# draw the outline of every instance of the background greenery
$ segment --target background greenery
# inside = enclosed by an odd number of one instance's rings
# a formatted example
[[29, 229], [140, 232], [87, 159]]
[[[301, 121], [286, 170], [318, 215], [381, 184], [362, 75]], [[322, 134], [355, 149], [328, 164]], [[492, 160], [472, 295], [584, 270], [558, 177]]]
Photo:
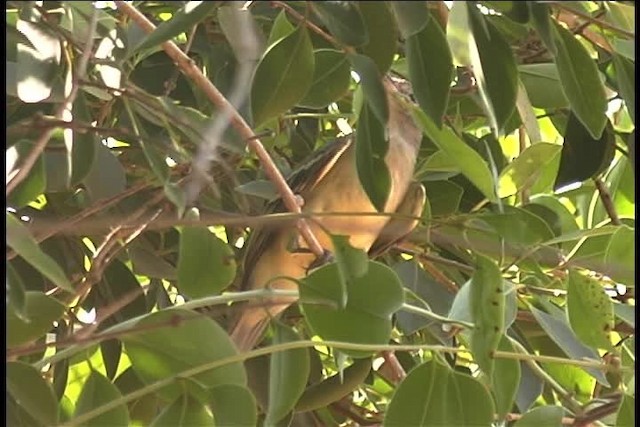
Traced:
[[[454, 2], [451, 10], [442, 2], [249, 2], [241, 13], [252, 25], [237, 24], [242, 2], [135, 2], [120, 11], [110, 2], [44, 2], [6, 2], [7, 176], [7, 401], [10, 426], [94, 425], [417, 425], [617, 425], [634, 426], [635, 50], [635, 2]], [[254, 76], [240, 111], [285, 175], [328, 140], [353, 129], [377, 136], [365, 150], [378, 151], [385, 100], [379, 96], [379, 75], [390, 74], [410, 80], [424, 137], [415, 175], [426, 187], [428, 201], [415, 232], [374, 262], [343, 244], [335, 262], [313, 272], [300, 286], [302, 301], [274, 323], [261, 349], [238, 356], [225, 331], [229, 302], [266, 295], [230, 293], [242, 266], [243, 244], [252, 226], [271, 220], [258, 214], [275, 191], [244, 136], [229, 127], [217, 148], [210, 181], [195, 201], [187, 192], [194, 165], [212, 143], [211, 124], [221, 114], [197, 79], [199, 74], [228, 96], [243, 66]], [[174, 41], [193, 61], [179, 66], [162, 49], [162, 42]], [[158, 26], [148, 35], [132, 18], [131, 5]], [[358, 122], [364, 104], [373, 114]], [[375, 182], [363, 182], [367, 188], [386, 188]], [[371, 168], [372, 155], [358, 163]]]

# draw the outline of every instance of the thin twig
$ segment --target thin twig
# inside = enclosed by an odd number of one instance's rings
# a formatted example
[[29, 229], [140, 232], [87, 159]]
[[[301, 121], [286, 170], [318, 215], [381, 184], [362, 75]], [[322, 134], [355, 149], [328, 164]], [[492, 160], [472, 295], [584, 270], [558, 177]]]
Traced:
[[[173, 59], [184, 74], [190, 78], [221, 111], [231, 111], [230, 123], [247, 143], [250, 149], [255, 153], [264, 169], [265, 173], [275, 185], [279, 194], [282, 198], [284, 204], [289, 211], [300, 214], [301, 209], [296, 196], [290, 188], [259, 139], [256, 139], [253, 131], [229, 102], [200, 70], [190, 58], [186, 55], [170, 40], [161, 45], [169, 57]], [[145, 32], [150, 33], [156, 29], [155, 25], [134, 7], [130, 4], [123, 1], [115, 1], [118, 8], [137, 23]], [[313, 253], [320, 257], [323, 253], [323, 249], [309, 227], [306, 221], [300, 219], [297, 224], [299, 231]]]
[[[84, 77], [90, 57], [92, 54], [95, 34], [97, 26], [97, 10], [94, 8], [88, 30], [87, 42], [81, 56], [76, 69], [76, 73], [73, 75], [72, 84], [69, 94], [63, 103], [59, 106], [54, 115], [54, 119], [62, 120], [67, 112], [71, 110], [79, 89], [79, 80]], [[54, 132], [55, 128], [50, 128], [45, 131], [36, 142], [34, 146], [20, 166], [11, 173], [6, 176], [10, 180], [7, 182], [6, 195], [9, 195], [28, 175], [40, 156]]]
[[626, 30], [620, 28], [601, 20], [593, 17], [585, 13], [566, 6], [562, 2], [552, 1], [548, 3], [559, 9], [570, 13], [575, 15], [603, 28], [605, 28], [623, 35], [629, 38], [635, 38], [635, 34]]
[[596, 187], [599, 193], [603, 206], [611, 220], [612, 225], [622, 225], [608, 188], [601, 178], [594, 178], [593, 180]]

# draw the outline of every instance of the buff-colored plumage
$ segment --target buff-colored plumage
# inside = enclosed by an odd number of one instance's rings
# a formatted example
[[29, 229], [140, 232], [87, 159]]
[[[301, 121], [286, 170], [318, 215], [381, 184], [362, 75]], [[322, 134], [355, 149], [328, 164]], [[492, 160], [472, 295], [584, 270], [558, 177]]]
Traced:
[[[329, 213], [377, 212], [360, 184], [356, 169], [354, 137], [350, 136], [341, 139], [319, 151], [310, 163], [293, 173], [288, 181], [294, 193], [299, 194], [304, 200], [303, 212]], [[254, 230], [248, 244], [241, 289], [245, 290], [261, 288], [267, 285], [275, 289], [296, 289], [296, 283], [290, 280], [273, 278], [283, 276], [301, 278], [305, 276], [309, 266], [317, 257], [305, 250], [291, 251], [291, 242], [296, 241], [298, 248], [306, 248], [305, 241], [295, 234], [295, 228], [289, 226], [279, 228], [269, 227]], [[411, 185], [415, 163], [422, 135], [395, 89], [389, 82], [385, 82], [389, 107], [389, 147], [385, 160], [391, 176], [391, 187], [384, 211], [392, 214], [401, 209], [410, 215], [419, 214], [424, 202], [424, 189], [420, 186]], [[407, 233], [415, 225], [415, 221], [406, 221], [395, 224], [389, 223], [389, 217], [379, 216], [334, 216], [317, 218], [309, 223], [321, 246], [331, 252], [333, 248], [330, 239], [314, 221], [318, 222], [333, 234], [349, 235], [352, 246], [368, 251], [375, 245], [376, 252]], [[257, 306], [249, 305], [243, 308], [231, 332], [231, 337], [240, 351], [249, 350], [258, 343], [270, 319], [280, 313], [296, 300], [289, 298], [279, 298]], [[280, 202], [276, 202], [268, 209], [273, 212], [283, 210]]]

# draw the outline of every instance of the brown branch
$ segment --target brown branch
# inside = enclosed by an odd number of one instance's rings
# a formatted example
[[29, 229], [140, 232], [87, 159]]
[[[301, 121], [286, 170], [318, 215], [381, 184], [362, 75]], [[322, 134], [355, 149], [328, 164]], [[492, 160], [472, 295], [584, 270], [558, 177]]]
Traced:
[[[62, 120], [66, 112], [71, 110], [79, 89], [79, 80], [85, 75], [88, 63], [93, 50], [94, 38], [97, 26], [97, 10], [94, 9], [89, 26], [87, 42], [84, 49], [73, 77], [71, 89], [69, 94], [62, 104], [59, 106], [54, 115], [55, 119]], [[12, 172], [8, 174], [9, 181], [7, 182], [6, 195], [9, 195], [28, 175], [40, 156], [54, 132], [55, 128], [50, 128], [44, 132], [36, 142], [33, 148], [28, 154], [20, 166]]]
[[560, 10], [570, 13], [588, 21], [593, 24], [620, 34], [625, 36], [629, 38], [635, 38], [635, 34], [626, 30], [617, 27], [613, 25], [599, 19], [593, 17], [585, 13], [575, 9], [568, 7], [561, 2], [552, 1], [548, 3]]
[[620, 225], [622, 224], [619, 217], [611, 197], [609, 190], [606, 185], [601, 178], [594, 178], [593, 180], [596, 187], [598, 191], [603, 205], [607, 213], [610, 218], [613, 225]]
[[[287, 209], [295, 213], [300, 213], [301, 209], [296, 196], [290, 188], [282, 175], [273, 162], [260, 140], [256, 138], [253, 131], [244, 120], [237, 111], [201, 71], [190, 58], [186, 55], [171, 40], [161, 44], [164, 50], [176, 63], [180, 70], [200, 88], [213, 104], [223, 111], [231, 111], [230, 123], [239, 134], [246, 140], [249, 147], [257, 156], [266, 174], [275, 185]], [[136, 22], [145, 32], [150, 33], [156, 29], [155, 25], [150, 21], [132, 5], [120, 0], [115, 2], [119, 10]], [[323, 253], [323, 249], [309, 227], [306, 221], [300, 219], [297, 224], [299, 231], [313, 253], [320, 257]]]

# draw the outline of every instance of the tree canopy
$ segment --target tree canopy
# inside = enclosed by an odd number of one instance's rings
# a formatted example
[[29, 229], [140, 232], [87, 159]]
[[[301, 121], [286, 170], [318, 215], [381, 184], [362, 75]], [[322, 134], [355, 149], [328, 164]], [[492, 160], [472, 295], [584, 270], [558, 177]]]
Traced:
[[[635, 303], [635, 2], [440, 1], [98, 2], [78, 1], [6, 2], [7, 390], [8, 419], [11, 426], [98, 425], [451, 426], [634, 425]], [[374, 204], [390, 192], [383, 158], [388, 143], [384, 125], [388, 112], [382, 84], [385, 75], [408, 87], [415, 105], [411, 113], [424, 134], [414, 176], [426, 189], [427, 201], [414, 231], [373, 260], [336, 235], [334, 258], [298, 282], [300, 300], [272, 324], [258, 349], [238, 353], [228, 335], [229, 320], [241, 300], [258, 304], [276, 290], [237, 292], [247, 241], [254, 227], [296, 223], [296, 200], [282, 180], [335, 137], [356, 134], [358, 179]], [[291, 214], [265, 215], [265, 203], [284, 195]]]

